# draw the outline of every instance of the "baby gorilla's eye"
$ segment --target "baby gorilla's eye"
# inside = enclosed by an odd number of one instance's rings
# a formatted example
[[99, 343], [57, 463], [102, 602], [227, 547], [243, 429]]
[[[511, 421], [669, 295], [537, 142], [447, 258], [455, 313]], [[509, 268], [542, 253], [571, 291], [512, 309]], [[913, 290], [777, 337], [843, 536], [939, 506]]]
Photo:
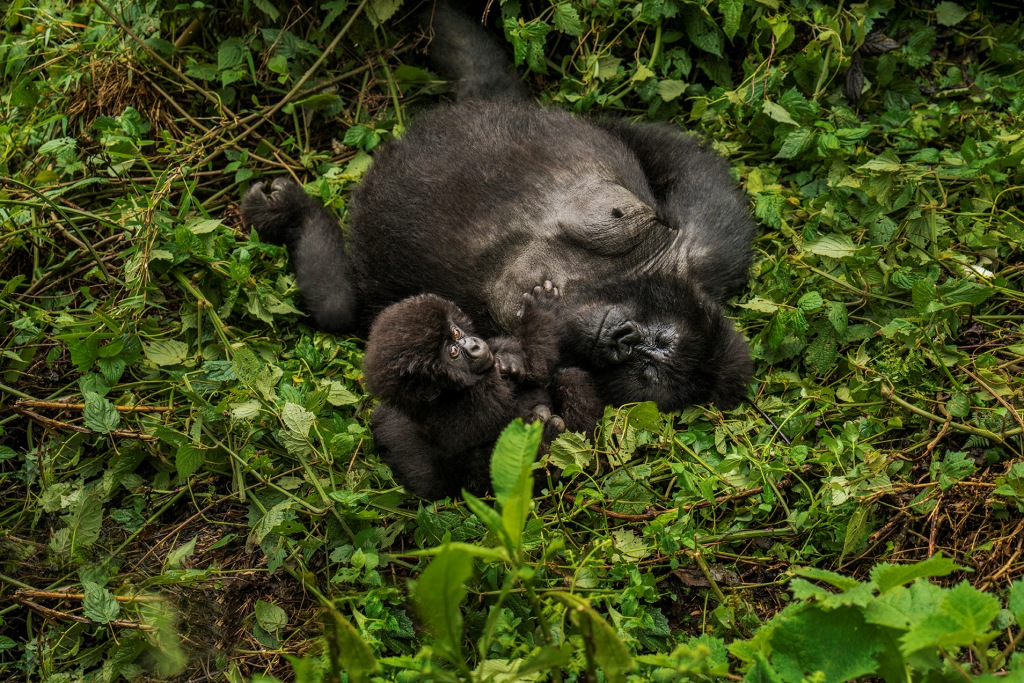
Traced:
[[458, 357], [460, 353], [459, 346], [452, 344], [449, 348], [449, 354], [453, 359]]
[[451, 332], [452, 338], [456, 340], [460, 339], [464, 335], [461, 329], [453, 326]]

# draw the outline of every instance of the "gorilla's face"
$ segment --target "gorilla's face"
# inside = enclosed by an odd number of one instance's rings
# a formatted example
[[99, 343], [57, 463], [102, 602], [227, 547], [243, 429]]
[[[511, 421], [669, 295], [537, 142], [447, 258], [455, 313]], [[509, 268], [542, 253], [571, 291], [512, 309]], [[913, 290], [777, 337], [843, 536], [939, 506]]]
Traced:
[[452, 378], [457, 386], [468, 386], [475, 383], [494, 366], [494, 357], [486, 341], [480, 338], [467, 333], [450, 317], [446, 320], [447, 334], [441, 333], [442, 345], [440, 356], [443, 360], [442, 367], [447, 364], [447, 374]]
[[627, 282], [596, 288], [586, 294], [585, 299], [566, 316], [563, 344], [567, 360], [577, 363], [591, 371], [605, 401], [614, 404], [652, 400], [663, 410], [677, 410], [696, 403], [712, 401], [724, 408], [732, 408], [745, 397], [752, 370], [748, 347], [730, 321], [722, 316], [720, 307], [693, 288], [682, 287], [658, 277], [637, 277]]

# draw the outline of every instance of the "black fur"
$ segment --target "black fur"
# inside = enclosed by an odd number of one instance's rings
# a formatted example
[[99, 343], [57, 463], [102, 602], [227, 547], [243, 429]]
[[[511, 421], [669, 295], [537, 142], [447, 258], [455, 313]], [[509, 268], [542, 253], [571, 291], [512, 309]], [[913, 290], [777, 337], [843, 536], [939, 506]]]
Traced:
[[[454, 303], [431, 294], [413, 296], [386, 308], [371, 326], [363, 370], [369, 391], [382, 400], [372, 415], [373, 436], [383, 459], [390, 465], [397, 481], [416, 494], [432, 499], [458, 494], [462, 487], [480, 495], [487, 490], [491, 447], [505, 426], [515, 418], [544, 420], [547, 440], [564, 429], [592, 432], [603, 408], [592, 380], [577, 368], [554, 373], [558, 362], [558, 321], [553, 311], [554, 289], [550, 284], [536, 288], [525, 300], [518, 338], [498, 337], [485, 341], [475, 337], [471, 321]], [[553, 398], [566, 408], [564, 417], [552, 414]]]
[[459, 101], [420, 115], [403, 138], [382, 148], [350, 204], [350, 240], [345, 251], [334, 217], [288, 181], [276, 182], [269, 196], [257, 185], [243, 201], [243, 214], [266, 238], [289, 244], [306, 303], [320, 326], [334, 332], [360, 332], [385, 305], [428, 291], [457, 303], [487, 336], [514, 331], [520, 293], [537, 281], [549, 279], [561, 289], [563, 317], [571, 322], [564, 337], [566, 354], [594, 374], [607, 403], [654, 399], [666, 411], [709, 399], [730, 408], [743, 399], [752, 373], [748, 346], [724, 316], [723, 301], [744, 286], [751, 261], [753, 228], [746, 203], [720, 157], [701, 143], [666, 126], [607, 120], [590, 121], [506, 97], [510, 75], [497, 47], [480, 27], [439, 4], [435, 23], [437, 62], [457, 84]]

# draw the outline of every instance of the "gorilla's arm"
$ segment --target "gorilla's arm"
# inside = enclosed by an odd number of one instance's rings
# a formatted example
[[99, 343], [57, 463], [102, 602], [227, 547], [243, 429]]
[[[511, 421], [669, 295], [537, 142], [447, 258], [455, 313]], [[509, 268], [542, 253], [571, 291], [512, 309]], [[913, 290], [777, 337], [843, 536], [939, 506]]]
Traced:
[[324, 206], [308, 195], [292, 180], [279, 177], [273, 181], [270, 192], [266, 193], [262, 183], [254, 184], [242, 200], [241, 209], [244, 222], [255, 227], [263, 241], [288, 246], [300, 291], [319, 328], [334, 333], [352, 332], [358, 323], [358, 303], [353, 286], [352, 266], [346, 253], [343, 235], [336, 220]]
[[620, 139], [634, 152], [642, 167], [657, 202], [656, 212], [659, 220], [666, 225], [687, 235], [682, 248], [686, 251], [688, 274], [715, 300], [720, 302], [739, 291], [746, 284], [752, 260], [751, 243], [755, 227], [750, 217], [747, 198], [735, 185], [724, 159], [694, 138], [665, 125], [639, 124], [621, 120], [603, 119], [594, 122]]
[[550, 382], [559, 362], [560, 325], [556, 311], [559, 293], [551, 281], [546, 281], [523, 296], [523, 309], [520, 325], [519, 335], [522, 345], [525, 362], [525, 370], [523, 382], [540, 385], [546, 385]]

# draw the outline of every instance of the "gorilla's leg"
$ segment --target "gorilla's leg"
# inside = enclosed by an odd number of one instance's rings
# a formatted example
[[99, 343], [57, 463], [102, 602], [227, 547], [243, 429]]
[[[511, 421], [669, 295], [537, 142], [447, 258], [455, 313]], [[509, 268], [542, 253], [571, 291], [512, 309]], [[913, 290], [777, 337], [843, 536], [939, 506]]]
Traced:
[[557, 373], [554, 380], [554, 388], [555, 404], [563, 419], [567, 431], [593, 434], [597, 423], [603, 417], [604, 405], [600, 398], [598, 389], [589, 373], [579, 368], [564, 368]]
[[[450, 461], [452, 455], [424, 439], [415, 422], [383, 402], [372, 413], [372, 431], [378, 452], [392, 470], [395, 480], [409, 491], [424, 498], [435, 500], [450, 496], [458, 496], [463, 486], [478, 487], [482, 478], [486, 489], [487, 478], [480, 475], [481, 465], [471, 457], [462, 462]], [[482, 469], [486, 472], [490, 457], [484, 456], [485, 462]]]
[[715, 300], [720, 302], [741, 290], [747, 281], [752, 259], [751, 245], [755, 229], [746, 195], [737, 188], [724, 159], [693, 137], [665, 125], [633, 123], [621, 120], [605, 119], [594, 122], [619, 138], [636, 154], [658, 203], [657, 216], [662, 223], [687, 235], [682, 247], [687, 252], [688, 274]]
[[285, 178], [278, 178], [273, 181], [270, 193], [265, 193], [263, 183], [256, 183], [243, 198], [241, 209], [244, 221], [256, 228], [261, 238], [268, 242], [285, 245], [289, 248], [300, 291], [319, 328], [336, 333], [352, 332], [358, 320], [359, 305], [352, 281], [351, 265], [346, 254], [343, 236], [336, 220], [325, 207], [308, 195], [294, 182]]
[[437, 2], [432, 15], [425, 16], [423, 23], [431, 25], [435, 32], [430, 48], [430, 58], [439, 72], [454, 82], [457, 102], [474, 99], [528, 101], [529, 95], [519, 76], [512, 70], [510, 58], [495, 39], [482, 27], [479, 18], [472, 18], [455, 9], [445, 0]]

